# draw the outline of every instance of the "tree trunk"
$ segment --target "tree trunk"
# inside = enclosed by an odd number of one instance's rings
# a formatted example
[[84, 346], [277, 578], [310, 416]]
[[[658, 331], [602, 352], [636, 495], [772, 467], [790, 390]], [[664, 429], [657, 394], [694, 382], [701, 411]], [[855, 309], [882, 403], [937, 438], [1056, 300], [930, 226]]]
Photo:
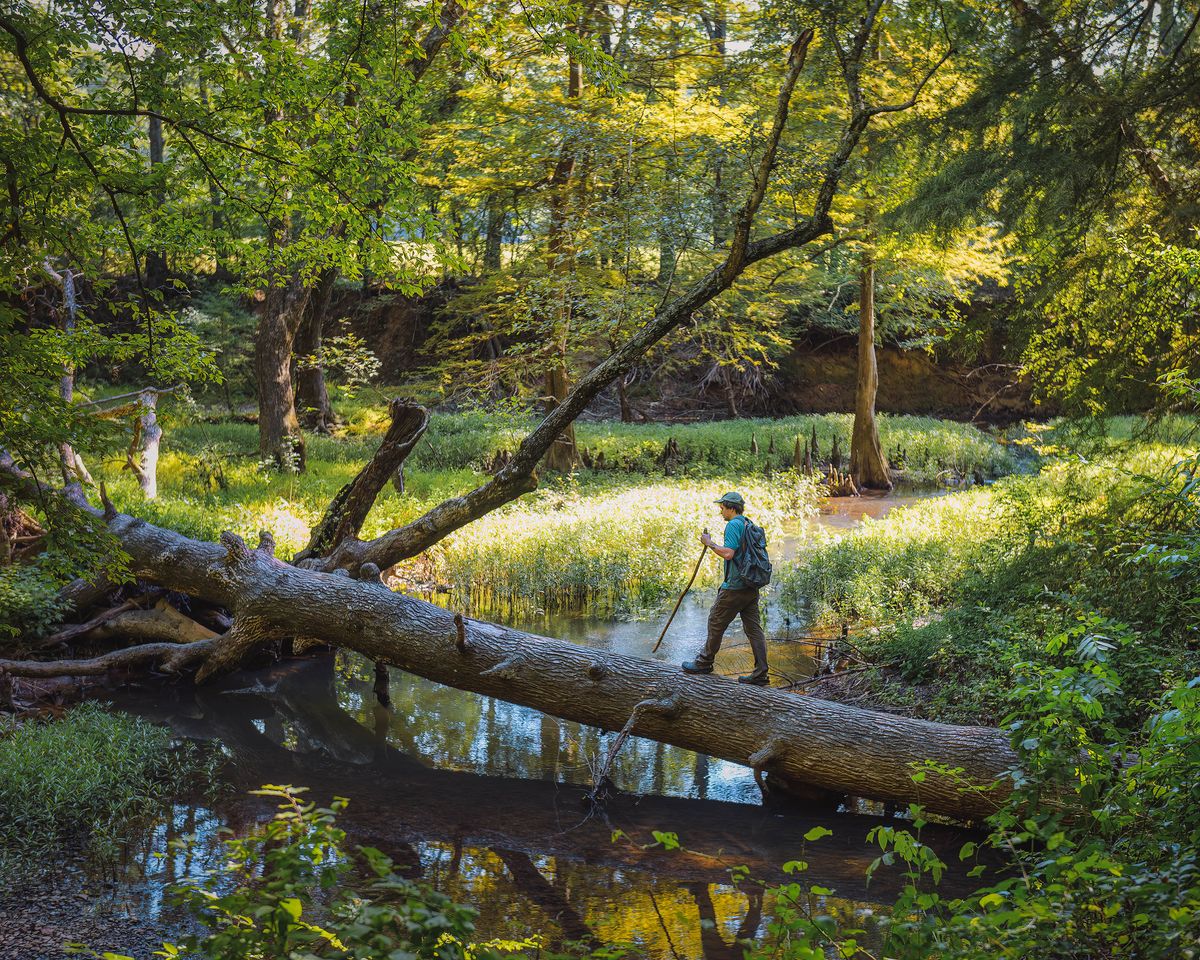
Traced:
[[722, 394], [725, 401], [727, 414], [731, 419], [735, 419], [739, 417], [739, 412], [736, 400], [736, 393], [727, 368], [722, 365], [720, 375], [720, 379], [722, 387]]
[[[162, 120], [156, 116], [151, 116], [148, 122], [149, 156], [150, 171], [152, 175], [161, 175], [164, 158], [164, 141]], [[161, 248], [146, 251], [145, 264], [147, 289], [161, 291], [166, 283], [168, 272], [166, 257]], [[155, 203], [160, 207], [166, 201], [165, 191], [161, 183], [156, 183], [153, 192]], [[160, 52], [156, 49], [153, 55], [155, 59], [160, 59]]]
[[[272, 461], [281, 469], [303, 471], [305, 467], [305, 446], [296, 411], [291, 371], [294, 340], [311, 295], [311, 289], [293, 269], [276, 264], [271, 268], [264, 302], [256, 333], [255, 370], [259, 407], [259, 452], [263, 459]], [[287, 261], [284, 250], [292, 241], [292, 227], [284, 196], [278, 208], [268, 212], [266, 227], [268, 247], [272, 260]], [[266, 0], [267, 36], [276, 41], [282, 40], [285, 20], [281, 0]], [[263, 119], [268, 129], [284, 120], [282, 109], [277, 105], [267, 105]], [[303, 29], [298, 21], [292, 30]]]
[[[1002, 730], [947, 725], [868, 711], [769, 688], [748, 688], [722, 678], [686, 676], [673, 664], [589, 649], [480, 621], [466, 620], [432, 604], [387, 590], [376, 578], [359, 581], [290, 566], [274, 558], [270, 538], [253, 551], [234, 535], [224, 533], [221, 545], [199, 542], [126, 515], [110, 512], [108, 526], [130, 556], [131, 573], [226, 606], [234, 612], [234, 628], [210, 647], [178, 644], [171, 658], [185, 658], [191, 647], [204, 657], [198, 680], [237, 665], [257, 648], [276, 639], [302, 636], [355, 650], [367, 657], [448, 685], [530, 707], [603, 730], [618, 731], [638, 712], [631, 733], [749, 766], [790, 783], [885, 801], [920, 803], [933, 812], [964, 818], [982, 817], [996, 809], [1010, 788], [1003, 776], [1016, 759]], [[913, 765], [928, 759], [962, 771], [966, 782], [998, 785], [991, 793], [962, 792], [956, 779], [929, 770], [921, 783], [912, 781]], [[9, 660], [0, 666], [19, 677], [24, 667], [46, 667]]]
[[[578, 461], [578, 455], [574, 425], [573, 423], [560, 433], [556, 440], [546, 453], [545, 464], [548, 469], [564, 472], [574, 469]], [[569, 392], [569, 377], [565, 360], [565, 341], [558, 355], [561, 359], [547, 370], [545, 381], [546, 398], [551, 412], [565, 400]]]
[[[77, 292], [76, 283], [78, 276], [70, 267], [63, 268], [61, 272], [54, 270], [48, 257], [44, 264], [45, 272], [62, 288], [63, 298], [59, 326], [69, 340], [73, 338], [76, 327], [77, 305]], [[78, 483], [92, 484], [93, 480], [82, 459], [69, 442], [59, 443], [60, 470], [65, 484]], [[60, 397], [64, 403], [70, 404], [73, 400], [75, 367], [69, 362], [64, 364], [63, 373], [60, 379]]]
[[[724, 145], [718, 143], [713, 150], [713, 187], [711, 201], [711, 236], [713, 249], [721, 249], [728, 240], [729, 189], [725, 179], [726, 154]], [[714, 5], [712, 16], [706, 23], [709, 39], [712, 43], [714, 56], [717, 62], [718, 105], [724, 107], [727, 102], [726, 80], [725, 76], [728, 26], [724, 0], [718, 0]]]
[[156, 410], [158, 391], [153, 389], [147, 389], [139, 395], [138, 405], [141, 411], [136, 423], [135, 432], [135, 442], [127, 455], [127, 465], [134, 473], [147, 500], [157, 499], [157, 467], [162, 430], [157, 421]]
[[617, 378], [617, 389], [621, 421], [625, 423], [630, 423], [634, 421], [633, 410], [628, 398], [625, 376]]
[[310, 289], [298, 276], [293, 276], [281, 287], [269, 287], [256, 335], [255, 354], [255, 368], [259, 405], [259, 452], [262, 457], [271, 459], [282, 468], [303, 471], [305, 464], [305, 445], [295, 407], [291, 378], [291, 361], [294, 339], [307, 305]]
[[875, 322], [875, 268], [873, 254], [869, 251], [864, 254], [860, 279], [860, 326], [858, 340], [856, 402], [850, 457], [850, 473], [857, 487], [888, 490], [892, 488], [888, 465], [880, 443], [875, 417], [875, 407], [878, 379], [876, 355], [874, 342]]
[[297, 358], [296, 371], [296, 404], [301, 422], [305, 427], [326, 433], [337, 423], [325, 381], [321, 351], [324, 320], [328, 313], [337, 276], [337, 270], [325, 269], [321, 274], [312, 292], [296, 335], [294, 349]]
[[506, 214], [499, 196], [494, 194], [488, 197], [484, 256], [483, 265], [486, 271], [495, 271], [502, 268], [502, 245]]
[[[226, 245], [224, 239], [225, 222], [221, 186], [211, 175], [208, 180], [210, 229], [212, 240], [212, 253], [214, 264], [213, 278], [219, 282], [226, 283], [232, 279], [232, 274], [225, 260]], [[210, 109], [210, 98], [203, 68], [201, 68], [198, 83], [198, 92], [203, 112], [208, 113]]]
[[[568, 209], [576, 166], [576, 145], [573, 135], [569, 134], [561, 148], [558, 162], [551, 178], [549, 199], [550, 221], [546, 251], [548, 272], [558, 278], [557, 303], [552, 308], [557, 314], [552, 323], [553, 354], [549, 359], [545, 375], [545, 397], [551, 413], [564, 401], [569, 391], [567, 356], [572, 307], [571, 279], [575, 269], [575, 249], [570, 233]], [[546, 454], [545, 467], [564, 473], [572, 470], [578, 463], [574, 422], [564, 428]], [[568, 84], [567, 95], [569, 102], [577, 103], [583, 96], [583, 65], [572, 57], [568, 63]]]

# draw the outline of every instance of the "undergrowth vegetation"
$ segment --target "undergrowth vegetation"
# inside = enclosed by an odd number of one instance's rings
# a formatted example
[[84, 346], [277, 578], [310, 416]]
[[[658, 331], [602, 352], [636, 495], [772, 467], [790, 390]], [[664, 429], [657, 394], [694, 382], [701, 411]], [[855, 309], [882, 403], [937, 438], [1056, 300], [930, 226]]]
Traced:
[[82, 841], [100, 854], [110, 851], [131, 824], [152, 815], [211, 770], [211, 764], [194, 745], [176, 744], [168, 730], [138, 718], [111, 712], [91, 701], [70, 709], [62, 718], [47, 722], [29, 721], [0, 726], [0, 865], [2, 874], [35, 852], [49, 850], [68, 840]]
[[[428, 885], [399, 875], [391, 859], [373, 847], [351, 848], [335, 820], [347, 802], [338, 798], [327, 808], [300, 799], [303, 788], [268, 786], [254, 793], [281, 800], [275, 818], [244, 836], [225, 839], [219, 868], [199, 881], [173, 884], [168, 894], [190, 914], [198, 931], [179, 938], [178, 943], [165, 943], [159, 956], [200, 960], [244, 960], [291, 957], [336, 960], [367, 958], [429, 958], [433, 960], [496, 960], [531, 947], [541, 956], [541, 937], [533, 937], [521, 942], [473, 942], [475, 909], [457, 904]], [[70, 951], [104, 960], [134, 960], [123, 954], [97, 952], [77, 943]], [[185, 839], [178, 845], [190, 855], [193, 841]]]
[[[1145, 718], [1131, 722], [1127, 702], [1142, 695], [1127, 684], [1138, 680], [1138, 664], [1121, 666], [1123, 650], [1144, 641], [1128, 628], [1091, 616], [1044, 638], [1016, 668], [1004, 722], [1019, 761], [1012, 774], [1014, 791], [988, 819], [986, 839], [966, 842], [958, 853], [980, 885], [967, 896], [949, 897], [938, 889], [948, 865], [921, 841], [922, 811], [913, 804], [908, 822], [873, 828], [867, 839], [881, 850], [869, 873], [882, 864], [900, 865], [906, 881], [897, 900], [881, 912], [869, 932], [859, 917], [834, 917], [820, 910], [801, 881], [776, 889], [776, 917], [759, 943], [749, 945], [748, 958], [895, 958], [899, 960], [950, 960], [1121, 957], [1167, 960], [1197, 956], [1200, 940], [1200, 678], [1167, 682], [1145, 705]], [[981, 851], [989, 847], [1002, 858], [1003, 867], [989, 866]]]

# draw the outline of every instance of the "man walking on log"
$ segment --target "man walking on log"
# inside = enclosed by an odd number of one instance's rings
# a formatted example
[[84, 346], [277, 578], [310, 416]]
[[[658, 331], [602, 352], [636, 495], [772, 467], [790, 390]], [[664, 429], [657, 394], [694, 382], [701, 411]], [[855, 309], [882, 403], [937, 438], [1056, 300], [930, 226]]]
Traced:
[[703, 650], [695, 659], [682, 664], [683, 672], [691, 674], [712, 674], [715, 657], [720, 648], [724, 633], [730, 624], [739, 614], [754, 656], [753, 673], [738, 677], [739, 682], [757, 685], [768, 685], [768, 667], [765, 635], [763, 630], [759, 605], [759, 590], [770, 580], [770, 564], [766, 557], [766, 543], [763, 531], [744, 516], [745, 502], [739, 493], [729, 492], [717, 501], [721, 508], [721, 514], [726, 523], [723, 546], [718, 546], [706, 531], [700, 537], [701, 542], [724, 560], [724, 578], [708, 618], [707, 639]]

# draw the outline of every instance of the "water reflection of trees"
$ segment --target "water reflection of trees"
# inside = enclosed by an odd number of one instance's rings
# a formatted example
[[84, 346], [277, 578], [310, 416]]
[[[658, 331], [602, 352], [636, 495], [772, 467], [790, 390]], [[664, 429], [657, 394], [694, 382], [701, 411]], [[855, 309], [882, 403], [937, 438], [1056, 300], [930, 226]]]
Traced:
[[[863, 872], [876, 852], [863, 843], [874, 818], [849, 815], [778, 816], [755, 806], [661, 796], [669, 791], [707, 793], [708, 759], [643, 740], [624, 759], [623, 781], [660, 796], [616, 799], [595, 815], [579, 803], [584, 792], [559, 782], [580, 773], [581, 757], [603, 748], [599, 733], [485, 698], [441, 698], [423, 682], [393, 682], [393, 711], [372, 703], [373, 670], [361, 661], [325, 657], [307, 664], [291, 662], [224, 692], [202, 687], [183, 702], [143, 702], [141, 711], [169, 721], [183, 734], [222, 740], [241, 790], [267, 782], [307, 784], [318, 802], [339, 794], [351, 800], [342, 822], [353, 842], [381, 848], [410, 876], [424, 876], [450, 895], [478, 907], [483, 935], [518, 938], [540, 930], [555, 940], [634, 943], [650, 957], [740, 957], [738, 940], [754, 936], [769, 911], [754, 887], [731, 887], [727, 867], [743, 863], [762, 880], [778, 881], [780, 864], [802, 855], [810, 864], [809, 881], [839, 890], [845, 911], [867, 896]], [[657, 828], [678, 832], [687, 851], [674, 853], [642, 849], [637, 842], [612, 843], [614, 828], [640, 840]], [[243, 800], [225, 812], [234, 819], [270, 816], [272, 808]], [[835, 836], [805, 850], [803, 834], [817, 823], [834, 826]], [[870, 893], [884, 900], [895, 892], [897, 878], [880, 872]], [[467, 756], [466, 770], [503, 768], [507, 779], [446, 769]]]
[[[503, 776], [590, 784], [596, 759], [605, 755], [611, 734], [495, 699], [449, 688], [399, 671], [392, 671], [391, 695], [393, 718], [387, 740], [398, 749], [433, 766]], [[615, 760], [610, 777], [618, 789], [628, 792], [709, 798], [709, 758], [654, 741], [631, 737]], [[344, 710], [364, 725], [373, 725], [373, 666], [359, 655], [343, 652], [337, 657], [337, 700]], [[717, 794], [733, 799], [744, 799], [758, 795], [750, 774], [715, 760], [726, 776]]]

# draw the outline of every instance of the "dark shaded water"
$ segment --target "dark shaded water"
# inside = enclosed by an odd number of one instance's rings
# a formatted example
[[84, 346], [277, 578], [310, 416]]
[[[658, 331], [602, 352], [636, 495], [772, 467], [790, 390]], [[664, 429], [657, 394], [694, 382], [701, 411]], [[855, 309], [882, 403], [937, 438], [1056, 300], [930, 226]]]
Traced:
[[[648, 957], [739, 957], [736, 939], [761, 934], [773, 905], [755, 885], [731, 885], [728, 868], [743, 864], [761, 881], [780, 882], [782, 863], [799, 858], [811, 864], [803, 881], [834, 890], [832, 895], [810, 895], [813, 910], [870, 916], [872, 903], [887, 902], [897, 889], [899, 874], [882, 870], [868, 888], [864, 872], [879, 850], [864, 843], [868, 830], [881, 821], [862, 810], [780, 812], [764, 808], [749, 769], [648, 740], [631, 738], [618, 757], [610, 777], [621, 794], [598, 812], [582, 801], [612, 734], [393, 671], [390, 710], [375, 704], [372, 665], [345, 651], [235, 676], [219, 687], [123, 689], [112, 694], [117, 707], [172, 726], [183, 737], [217, 742], [229, 757], [230, 797], [219, 803], [181, 803], [169, 819], [128, 843], [117, 883], [107, 887], [94, 871], [78, 880], [118, 914], [138, 918], [143, 926], [178, 922], [161, 913], [163, 886], [209, 865], [221, 825], [242, 831], [272, 814], [272, 805], [244, 793], [266, 782], [309, 786], [313, 799], [350, 798], [343, 824], [354, 842], [380, 847], [405, 868], [480, 910], [479, 936], [518, 939], [540, 931], [551, 940], [634, 943]], [[598, 649], [647, 656], [661, 623], [619, 623], [559, 615], [518, 625]], [[686, 601], [656, 658], [677, 662], [696, 654], [711, 594], [700, 593]], [[812, 673], [811, 647], [784, 639], [771, 643], [775, 683]], [[866, 513], [880, 514], [905, 498], [832, 503], [825, 524], [846, 527]], [[745, 670], [751, 660], [739, 625], [727, 638], [717, 669], [726, 675]], [[946, 828], [926, 828], [926, 838], [953, 864], [964, 833]], [[194, 856], [155, 858], [173, 837], [188, 832], [200, 837]], [[645, 851], [653, 829], [678, 833], [684, 852]], [[768, 605], [768, 634], [784, 638], [798, 627]], [[834, 830], [831, 836], [809, 844], [803, 834], [818, 823]], [[631, 839], [613, 842], [618, 829]]]

